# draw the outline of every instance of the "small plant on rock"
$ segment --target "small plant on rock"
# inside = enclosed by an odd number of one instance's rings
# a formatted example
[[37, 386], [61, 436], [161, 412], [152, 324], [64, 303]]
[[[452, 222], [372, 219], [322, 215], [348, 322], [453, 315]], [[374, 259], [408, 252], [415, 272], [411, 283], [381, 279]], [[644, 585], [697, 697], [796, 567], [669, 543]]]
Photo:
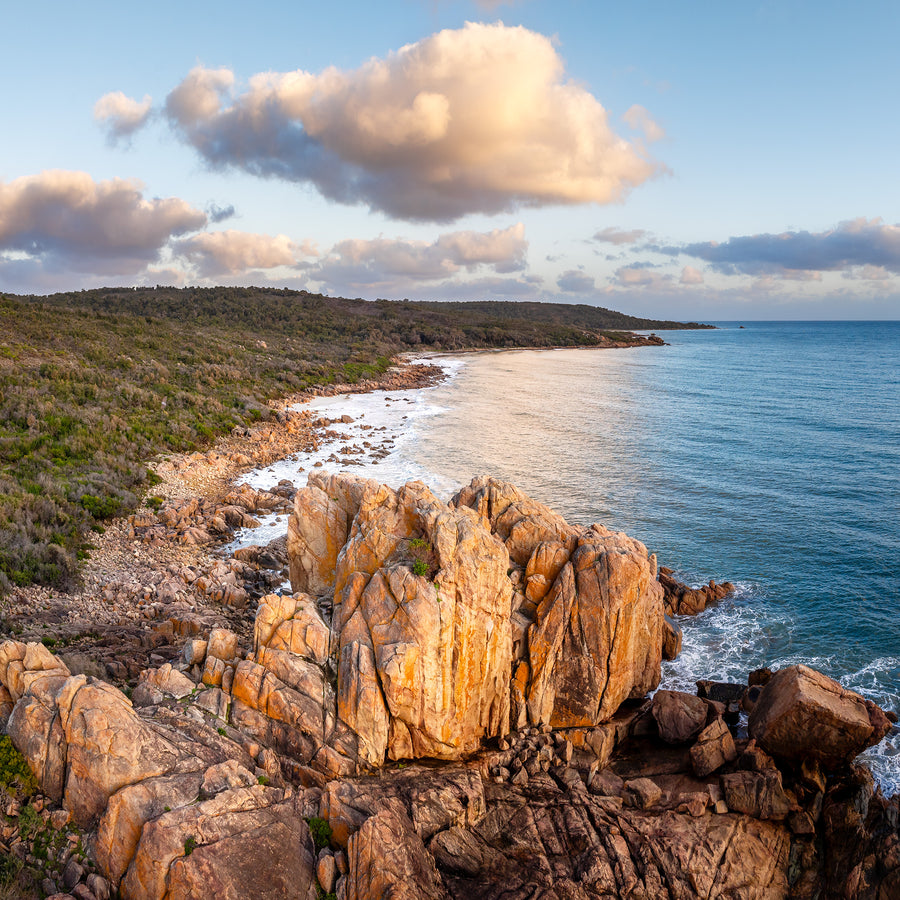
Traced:
[[433, 548], [429, 542], [422, 538], [411, 538], [406, 545], [411, 569], [416, 576], [432, 580], [439, 569]]
[[190, 836], [185, 839], [184, 845], [184, 855], [189, 857], [199, 844], [194, 836]]
[[317, 852], [322, 849], [329, 846], [332, 835], [332, 830], [326, 819], [319, 817], [312, 817], [306, 820]]

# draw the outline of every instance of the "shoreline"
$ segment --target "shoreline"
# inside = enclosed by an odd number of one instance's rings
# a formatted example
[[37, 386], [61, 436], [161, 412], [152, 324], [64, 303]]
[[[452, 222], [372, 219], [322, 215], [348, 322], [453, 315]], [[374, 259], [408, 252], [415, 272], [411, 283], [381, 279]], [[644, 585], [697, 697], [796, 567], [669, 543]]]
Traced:
[[[439, 384], [447, 375], [439, 366], [403, 362], [388, 369], [380, 379], [348, 384], [335, 384], [286, 397], [269, 404], [275, 414], [268, 420], [218, 439], [205, 451], [160, 456], [147, 463], [162, 481], [148, 488], [142, 504], [129, 515], [112, 520], [92, 540], [88, 558], [81, 561], [78, 587], [68, 591], [38, 585], [14, 586], [0, 604], [2, 632], [21, 641], [42, 641], [47, 647], [66, 656], [71, 667], [121, 686], [136, 681], [137, 669], [168, 662], [178, 654], [185, 638], [223, 625], [246, 637], [252, 631], [253, 607], [222, 603], [220, 582], [241, 581], [223, 572], [222, 550], [230, 544], [236, 528], [196, 543], [173, 531], [163, 539], [146, 540], [147, 519], [157, 516], [149, 501], [159, 510], [217, 504], [239, 491], [242, 478], [253, 471], [321, 444], [331, 424], [307, 409], [293, 410], [297, 404], [337, 395], [418, 389]], [[271, 492], [258, 491], [256, 499], [268, 503]], [[246, 510], [252, 519], [260, 510]]]
[[[114, 674], [90, 667], [92, 653], [99, 649], [103, 661], [114, 663], [127, 656], [128, 662], [144, 668], [173, 660], [185, 639], [218, 626], [228, 627], [246, 639], [252, 630], [254, 602], [246, 599], [235, 605], [227, 597], [231, 587], [227, 582], [234, 575], [238, 585], [254, 583], [258, 597], [265, 572], [227, 572], [223, 560], [227, 554], [256, 566], [253, 547], [264, 543], [251, 527], [244, 534], [244, 547], [235, 547], [236, 528], [206, 543], [182, 543], [176, 534], [147, 542], [148, 532], [135, 533], [134, 517], [116, 520], [94, 542], [96, 547], [81, 567], [82, 586], [71, 593], [42, 588], [16, 588], [6, 600], [3, 616], [6, 631], [23, 640], [42, 640], [54, 650], [84, 656], [85, 671], [120, 684], [134, 682], [137, 673]], [[164, 481], [148, 491], [148, 497], [161, 497], [165, 503], [187, 503], [194, 499], [218, 502], [233, 492], [248, 474], [281, 461], [288, 462], [298, 452], [318, 450], [325, 441], [345, 437], [339, 423], [308, 407], [310, 402], [341, 396], [365, 395], [378, 391], [417, 390], [436, 386], [448, 379], [448, 372], [425, 359], [466, 357], [469, 353], [419, 354], [386, 372], [381, 379], [351, 384], [329, 385], [272, 401], [273, 418], [220, 439], [208, 451], [168, 456], [153, 462]], [[366, 465], [363, 475], [385, 482], [385, 476], [372, 465]], [[360, 465], [362, 460], [346, 457], [335, 464]], [[263, 518], [258, 509], [247, 511], [253, 518]], [[284, 517], [285, 508], [270, 513]], [[285, 518], [278, 526], [286, 533]], [[135, 655], [134, 640], [141, 646]], [[292, 409], [299, 402], [307, 408]]]

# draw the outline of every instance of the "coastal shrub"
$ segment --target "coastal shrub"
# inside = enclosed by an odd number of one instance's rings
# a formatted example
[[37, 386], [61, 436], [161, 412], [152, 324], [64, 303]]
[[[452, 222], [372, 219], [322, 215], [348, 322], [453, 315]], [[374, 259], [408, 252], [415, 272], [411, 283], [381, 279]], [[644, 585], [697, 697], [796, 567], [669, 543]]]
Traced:
[[410, 560], [410, 566], [413, 573], [418, 576], [433, 580], [439, 569], [433, 547], [428, 541], [423, 538], [417, 537], [407, 540], [406, 551]]
[[322, 849], [329, 846], [332, 835], [332, 830], [326, 819], [319, 817], [313, 817], [306, 819], [317, 852]]
[[0, 740], [0, 785], [19, 796], [28, 798], [37, 791], [38, 787], [36, 780], [24, 757], [15, 747], [8, 735], [1, 735]]

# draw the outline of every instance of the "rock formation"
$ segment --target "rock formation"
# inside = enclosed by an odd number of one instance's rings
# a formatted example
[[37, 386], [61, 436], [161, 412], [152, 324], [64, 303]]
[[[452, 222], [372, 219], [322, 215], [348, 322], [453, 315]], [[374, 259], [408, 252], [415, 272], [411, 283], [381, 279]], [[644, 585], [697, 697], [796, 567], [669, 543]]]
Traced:
[[[94, 871], [66, 865], [68, 896], [98, 900], [110, 889], [126, 900], [314, 898], [332, 890], [340, 898], [547, 898], [729, 897], [798, 900], [893, 897], [900, 886], [900, 807], [873, 790], [871, 776], [848, 760], [884, 735], [891, 723], [879, 708], [806, 667], [792, 667], [750, 686], [698, 682], [698, 696], [667, 690], [645, 699], [661, 677], [664, 593], [643, 544], [599, 526], [576, 527], [505, 482], [479, 478], [445, 505], [417, 482], [395, 491], [371, 481], [315, 474], [296, 496], [288, 540], [293, 596], [267, 595], [259, 603], [251, 643], [222, 626], [186, 637], [180, 657], [142, 672], [131, 699], [101, 680], [74, 674], [41, 643], [0, 642], [0, 707], [9, 735], [36, 775], [54, 817], [84, 829]], [[732, 727], [741, 705], [751, 710], [749, 738]]]
[[[662, 648], [662, 591], [644, 545], [598, 525], [578, 529], [507, 482], [478, 478], [446, 506], [418, 482], [396, 490], [363, 479], [314, 473], [296, 496], [287, 538], [293, 590], [315, 596], [330, 613], [331, 656], [337, 680], [335, 732], [342, 751], [367, 764], [423, 756], [452, 759], [471, 753], [486, 738], [503, 735], [510, 726], [590, 727], [608, 719], [625, 699], [642, 697], [659, 683]], [[304, 603], [312, 611], [316, 606], [311, 595]], [[262, 664], [259, 642], [255, 662]]]

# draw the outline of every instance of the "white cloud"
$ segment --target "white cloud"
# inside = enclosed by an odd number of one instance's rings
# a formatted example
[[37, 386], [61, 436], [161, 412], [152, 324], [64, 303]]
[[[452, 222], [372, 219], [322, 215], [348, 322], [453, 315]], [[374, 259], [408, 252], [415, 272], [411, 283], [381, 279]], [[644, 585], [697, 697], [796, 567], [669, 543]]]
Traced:
[[146, 123], [152, 112], [152, 98], [147, 94], [140, 102], [119, 91], [108, 93], [99, 99], [94, 106], [94, 119], [106, 128], [109, 139], [113, 142], [130, 137]]
[[698, 269], [687, 264], [682, 270], [680, 280], [680, 284], [685, 285], [698, 285], [704, 283], [704, 276]]
[[642, 132], [648, 141], [653, 142], [660, 140], [665, 137], [665, 130], [655, 122], [644, 107], [638, 104], [631, 106], [621, 118], [633, 129]]
[[175, 254], [183, 257], [196, 266], [200, 274], [207, 277], [222, 274], [236, 274], [253, 269], [266, 269], [295, 265], [301, 257], [316, 256], [316, 249], [309, 241], [300, 246], [284, 235], [273, 236], [230, 230], [215, 232], [208, 232], [192, 236], [176, 243], [172, 249]]
[[136, 272], [157, 259], [170, 238], [203, 228], [207, 221], [206, 215], [179, 198], [144, 199], [142, 184], [136, 180], [116, 179], [96, 182], [85, 172], [50, 170], [38, 174], [0, 183], [0, 256], [24, 258], [32, 268], [66, 268], [72, 271], [123, 275]]
[[564, 65], [550, 39], [521, 27], [467, 23], [463, 29], [442, 31], [350, 72], [329, 68], [317, 75], [300, 71], [255, 75], [244, 90], [233, 91], [234, 77], [230, 70], [195, 68], [169, 96], [165, 108], [171, 124], [212, 166], [235, 166], [261, 176], [311, 183], [326, 197], [343, 203], [364, 203], [393, 217], [447, 222], [472, 212], [496, 213], [522, 206], [615, 202], [662, 169], [643, 150], [612, 132], [605, 109], [584, 87], [565, 78]]

